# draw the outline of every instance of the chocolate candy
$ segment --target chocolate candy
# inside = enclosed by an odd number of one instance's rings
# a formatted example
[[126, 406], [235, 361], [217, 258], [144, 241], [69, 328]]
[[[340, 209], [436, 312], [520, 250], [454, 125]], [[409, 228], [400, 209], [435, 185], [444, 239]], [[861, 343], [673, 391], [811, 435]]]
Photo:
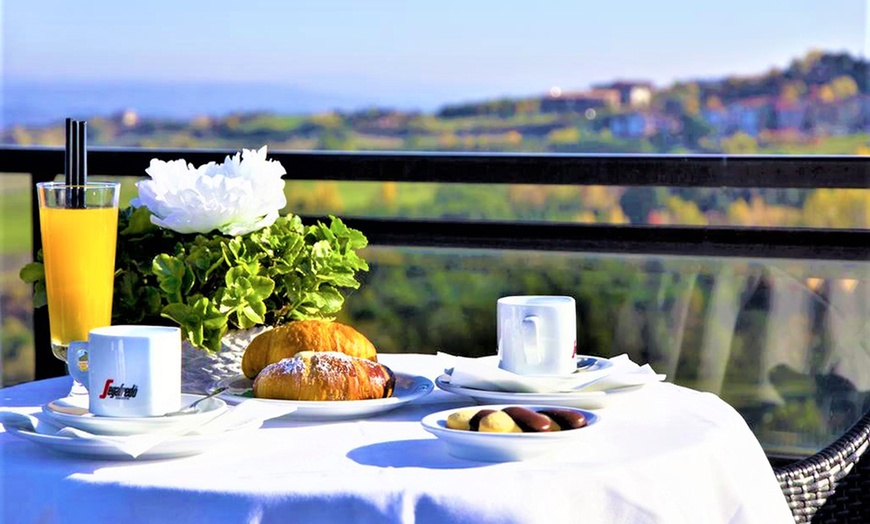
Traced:
[[478, 431], [482, 432], [501, 433], [520, 433], [523, 431], [513, 418], [504, 411], [494, 411], [481, 418], [478, 427]]
[[447, 427], [451, 429], [501, 433], [524, 432], [531, 433], [568, 430], [582, 428], [588, 423], [583, 414], [574, 410], [553, 408], [535, 411], [528, 408], [517, 406], [511, 406], [500, 410], [469, 408], [454, 412], [449, 415], [446, 422]]
[[576, 411], [565, 409], [543, 409], [537, 413], [548, 416], [551, 419], [563, 430], [576, 429], [584, 427], [587, 423], [585, 416], [581, 413]]
[[482, 409], [477, 412], [469, 421], [469, 429], [472, 431], [478, 431], [480, 422], [483, 418], [491, 413], [495, 413], [495, 410], [487, 409]]
[[553, 422], [549, 417], [536, 412], [530, 409], [522, 407], [509, 407], [501, 410], [510, 416], [517, 425], [521, 428], [523, 432], [544, 432], [549, 431]]

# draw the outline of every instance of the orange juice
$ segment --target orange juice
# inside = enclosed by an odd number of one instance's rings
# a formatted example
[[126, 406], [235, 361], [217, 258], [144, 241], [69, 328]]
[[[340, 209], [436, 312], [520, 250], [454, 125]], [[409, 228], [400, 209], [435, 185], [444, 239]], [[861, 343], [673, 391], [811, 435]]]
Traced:
[[40, 207], [40, 215], [52, 348], [63, 353], [71, 341], [88, 340], [88, 332], [95, 327], [111, 325], [111, 319], [118, 212], [117, 207], [99, 207], [82, 209], [55, 207]]

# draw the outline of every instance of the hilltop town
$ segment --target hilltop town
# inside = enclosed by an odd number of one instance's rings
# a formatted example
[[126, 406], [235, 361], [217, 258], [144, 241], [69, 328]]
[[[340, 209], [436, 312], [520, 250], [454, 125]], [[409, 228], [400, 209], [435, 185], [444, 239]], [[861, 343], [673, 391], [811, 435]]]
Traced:
[[[774, 69], [762, 74], [712, 80], [679, 82], [660, 88], [647, 81], [614, 81], [578, 91], [554, 87], [541, 95], [445, 105], [432, 114], [378, 108], [307, 115], [283, 115], [267, 113], [242, 113], [221, 117], [206, 115], [184, 122], [140, 117], [134, 108], [106, 118], [90, 118], [94, 144], [136, 147], [257, 147], [267, 142], [273, 149], [485, 151], [667, 153], [815, 153], [868, 154], [867, 135], [870, 130], [870, 96], [867, 61], [847, 54], [812, 52], [781, 69]], [[63, 138], [59, 127], [17, 127], [4, 131], [3, 142], [18, 144], [61, 144]]]

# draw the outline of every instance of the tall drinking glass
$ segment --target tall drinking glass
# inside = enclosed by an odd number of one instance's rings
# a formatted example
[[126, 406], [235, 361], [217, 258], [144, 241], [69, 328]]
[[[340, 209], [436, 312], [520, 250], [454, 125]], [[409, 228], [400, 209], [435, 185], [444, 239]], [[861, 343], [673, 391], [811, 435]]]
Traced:
[[57, 182], [37, 183], [50, 329], [52, 352], [57, 357], [65, 362], [69, 342], [87, 340], [90, 329], [110, 325], [111, 321], [120, 184], [115, 182], [90, 182], [78, 186]]

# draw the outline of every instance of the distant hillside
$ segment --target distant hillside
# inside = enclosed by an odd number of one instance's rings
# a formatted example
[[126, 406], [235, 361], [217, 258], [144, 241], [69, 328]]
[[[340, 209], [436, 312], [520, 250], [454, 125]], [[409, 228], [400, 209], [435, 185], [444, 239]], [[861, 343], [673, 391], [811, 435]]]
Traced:
[[732, 77], [714, 82], [700, 83], [701, 95], [705, 97], [717, 96], [726, 104], [740, 99], [753, 97], [797, 94], [802, 95], [829, 86], [837, 80], [848, 78], [852, 80], [859, 94], [868, 94], [868, 77], [870, 66], [866, 60], [855, 58], [846, 53], [826, 53], [814, 50], [801, 59], [796, 59], [784, 70], [774, 69], [761, 75], [737, 77]]
[[729, 104], [745, 99], [759, 97], [783, 97], [793, 101], [831, 88], [835, 95], [868, 94], [869, 86], [870, 64], [867, 60], [853, 57], [847, 53], [827, 53], [819, 51], [810, 51], [805, 57], [793, 60], [786, 69], [773, 69], [765, 73], [752, 75], [737, 75], [715, 80], [684, 81], [656, 90], [648, 82], [618, 82], [600, 85], [589, 91], [567, 92], [519, 98], [511, 98], [445, 105], [435, 113], [441, 118], [452, 118], [474, 116], [510, 116], [539, 109], [553, 99], [565, 99], [574, 101], [571, 107], [583, 109], [608, 106], [608, 88], [624, 89], [633, 86], [644, 86], [650, 89], [653, 97], [659, 100], [662, 110], [667, 100], [694, 97], [700, 106], [712, 104]]
[[[537, 152], [867, 154], [870, 129], [870, 100], [867, 61], [844, 54], [812, 52], [783, 68], [755, 75], [680, 82], [661, 88], [644, 81], [615, 81], [580, 91], [558, 91], [521, 98], [445, 105], [433, 113], [374, 108], [356, 111], [325, 111], [313, 114], [249, 111], [220, 116], [199, 116], [184, 120], [150, 117], [131, 110], [108, 117], [75, 115], [89, 120], [93, 144], [126, 147], [206, 147], [234, 149], [267, 145], [276, 150], [389, 150]], [[57, 145], [64, 143], [59, 121], [56, 125], [17, 126], [0, 133], [3, 143]]]

